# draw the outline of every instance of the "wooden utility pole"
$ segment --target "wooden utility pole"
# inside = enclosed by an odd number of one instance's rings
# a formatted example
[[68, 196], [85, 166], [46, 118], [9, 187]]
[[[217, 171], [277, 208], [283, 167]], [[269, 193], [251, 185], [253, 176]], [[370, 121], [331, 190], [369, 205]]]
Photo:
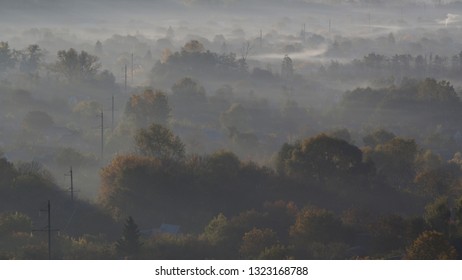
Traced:
[[127, 66], [125, 63], [124, 72], [124, 85], [125, 93], [127, 93]]
[[104, 148], [104, 115], [102, 110], [101, 112], [101, 155], [100, 157], [101, 161], [103, 160]]
[[73, 179], [73, 174], [72, 165], [70, 168], [70, 190], [72, 203], [74, 200], [74, 194]]
[[51, 204], [49, 199], [47, 205], [47, 210], [48, 228], [48, 252], [49, 260], [51, 260]]
[[371, 22], [371, 15], [369, 11], [368, 16], [368, 22], [369, 30], [372, 31]]
[[111, 132], [115, 131], [114, 130], [114, 95], [112, 95], [112, 100], [111, 115]]
[[65, 176], [69, 176], [70, 178], [70, 186], [69, 190], [71, 198], [71, 201], [74, 202], [74, 196], [75, 190], [74, 192], [73, 178], [73, 174], [72, 165], [69, 170], [69, 173], [65, 174]]
[[48, 234], [48, 259], [51, 260], [52, 258], [52, 238], [51, 233], [54, 231], [60, 231], [57, 229], [52, 229], [51, 224], [51, 205], [50, 200], [48, 200], [47, 207], [47, 209], [45, 210], [39, 210], [42, 212], [46, 211], [47, 213], [47, 226], [45, 229], [37, 230], [32, 230], [35, 231], [42, 231], [40, 232], [46, 231]]
[[134, 81], [134, 55], [132, 51], [131, 56], [131, 83], [133, 87]]
[[260, 34], [259, 38], [260, 48], [262, 48], [263, 42], [262, 29], [260, 29]]

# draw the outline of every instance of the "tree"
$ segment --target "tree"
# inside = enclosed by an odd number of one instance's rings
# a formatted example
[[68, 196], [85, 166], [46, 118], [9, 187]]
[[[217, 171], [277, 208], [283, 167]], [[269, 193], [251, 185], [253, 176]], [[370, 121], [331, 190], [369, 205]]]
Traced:
[[457, 259], [457, 253], [454, 247], [449, 243], [447, 239], [442, 233], [435, 231], [425, 231], [407, 248], [406, 253], [406, 259], [423, 260], [440, 260]]
[[97, 42], [95, 44], [94, 49], [94, 53], [98, 56], [102, 56], [103, 54], [103, 46], [101, 42], [102, 41], [97, 40]]
[[315, 208], [305, 208], [297, 215], [295, 223], [290, 229], [290, 235], [292, 239], [299, 242], [298, 244], [306, 244], [312, 242], [328, 242], [335, 241], [340, 239], [343, 227], [341, 220], [338, 218], [331, 212], [325, 209]]
[[249, 131], [252, 125], [252, 121], [251, 116], [248, 109], [239, 103], [233, 103], [226, 111], [221, 113], [220, 120], [221, 124], [228, 129], [233, 128], [239, 131]]
[[220, 213], [210, 221], [205, 228], [203, 233], [203, 237], [205, 237], [211, 244], [215, 245], [223, 242], [225, 238], [226, 229], [228, 226], [229, 222], [225, 215], [222, 213]]
[[284, 169], [286, 174], [299, 178], [312, 178], [321, 182], [328, 178], [342, 176], [354, 173], [359, 168], [362, 163], [362, 153], [360, 149], [343, 140], [330, 137], [324, 134], [321, 134], [312, 138], [306, 139], [302, 142], [292, 145], [284, 145], [279, 154], [278, 165], [279, 170]]
[[363, 142], [364, 144], [373, 148], [380, 144], [384, 144], [389, 141], [396, 137], [396, 135], [391, 132], [388, 131], [383, 129], [379, 129], [372, 132], [363, 137]]
[[192, 79], [187, 77], [185, 77], [175, 83], [172, 87], [172, 91], [173, 97], [177, 98], [181, 102], [183, 102], [189, 105], [191, 104], [196, 104], [199, 102], [205, 102], [206, 100], [205, 89]]
[[286, 81], [290, 81], [292, 79], [293, 75], [294, 72], [292, 59], [287, 55], [285, 55], [282, 61], [281, 70], [281, 78]]
[[19, 68], [21, 72], [27, 73], [28, 74], [32, 74], [36, 72], [37, 71], [40, 64], [41, 60], [44, 55], [43, 51], [42, 50], [38, 45], [34, 44], [33, 45], [29, 45], [26, 49], [21, 52], [21, 59]]
[[397, 189], [402, 189], [410, 186], [415, 176], [415, 160], [417, 155], [418, 149], [416, 142], [412, 139], [405, 139], [398, 137], [396, 137], [391, 140], [381, 145], [377, 145], [374, 150], [365, 153], [367, 159], [374, 162], [378, 174], [385, 177], [391, 186]]
[[116, 242], [116, 250], [118, 255], [125, 258], [132, 259], [136, 258], [139, 254], [141, 250], [143, 244], [140, 240], [140, 233], [138, 227], [133, 218], [129, 216], [126, 221], [124, 225], [122, 237]]
[[135, 140], [135, 148], [138, 154], [146, 156], [154, 157], [165, 160], [179, 160], [184, 158], [185, 154], [185, 150], [184, 145], [181, 141], [179, 137], [174, 135], [169, 129], [164, 127], [161, 125], [153, 123], [146, 129], [139, 129], [134, 138]]
[[30, 233], [32, 229], [32, 222], [29, 216], [25, 214], [18, 212], [13, 213], [0, 213], [0, 236], [5, 235], [12, 235], [17, 232]]
[[129, 116], [133, 117], [138, 127], [145, 127], [151, 123], [155, 123], [163, 125], [166, 125], [168, 120], [170, 116], [171, 109], [169, 105], [167, 96], [164, 92], [157, 90], [154, 92], [150, 89], [146, 89], [142, 94], [138, 95], [132, 95], [126, 104], [125, 113]]
[[418, 100], [426, 101], [451, 102], [459, 102], [459, 98], [453, 86], [447, 81], [441, 80], [443, 81], [437, 81], [431, 78], [427, 78], [420, 83], [417, 89], [417, 96]]
[[[154, 201], [157, 197], [155, 192], [161, 187], [165, 185], [170, 186], [164, 181], [168, 181], [168, 174], [162, 171], [162, 164], [158, 159], [150, 157], [144, 157], [132, 155], [118, 155], [112, 159], [109, 165], [100, 170], [101, 184], [98, 200], [101, 205], [110, 212], [114, 218], [120, 218], [122, 213], [129, 213], [136, 214], [138, 219], [150, 211], [149, 207], [158, 206]], [[153, 182], [156, 178], [160, 178], [159, 182]], [[160, 173], [159, 177], [154, 175]], [[147, 200], [149, 204], [144, 204]], [[140, 209], [140, 207], [145, 207], [145, 209]]]
[[46, 129], [50, 127], [54, 124], [54, 122], [52, 118], [48, 113], [40, 111], [29, 111], [23, 120], [23, 124], [25, 128], [33, 130], [41, 130]]
[[14, 67], [14, 66], [16, 62], [13, 52], [9, 47], [9, 46], [8, 42], [5, 42], [1, 41], [0, 44], [0, 73], [4, 72], [10, 68]]
[[177, 81], [171, 88], [172, 92], [171, 98], [173, 110], [173, 116], [178, 119], [182, 119], [183, 118], [189, 121], [199, 120], [202, 121], [206, 117], [207, 109], [207, 99], [205, 89], [199, 84], [195, 80], [186, 77]]
[[9, 188], [13, 183], [17, 175], [17, 171], [12, 163], [2, 156], [1, 158], [0, 156], [0, 190], [2, 189]]
[[257, 258], [265, 249], [270, 248], [274, 245], [276, 245], [278, 241], [276, 233], [272, 230], [268, 228], [261, 229], [257, 228], [253, 228], [253, 229], [245, 233], [242, 238], [242, 242], [239, 251], [244, 258], [253, 259]]
[[236, 179], [239, 177], [240, 165], [241, 164], [239, 159], [236, 155], [231, 152], [225, 151], [217, 151], [211, 155], [206, 158], [204, 166], [204, 177], [207, 181], [209, 186], [221, 194], [225, 191], [234, 190], [235, 186]]
[[451, 216], [451, 212], [448, 205], [447, 197], [438, 197], [435, 201], [426, 205], [425, 210], [424, 216], [425, 220], [429, 226], [433, 229], [444, 233], [448, 233], [449, 229], [449, 224]]
[[182, 51], [192, 53], [199, 53], [204, 52], [205, 49], [202, 43], [201, 43], [197, 40], [192, 40], [188, 42], [187, 42], [182, 49]]
[[98, 57], [91, 55], [84, 51], [80, 51], [80, 55], [75, 49], [71, 48], [68, 51], [64, 50], [58, 51], [58, 59], [54, 66], [54, 70], [62, 74], [70, 81], [90, 81], [94, 79], [99, 70], [101, 66]]
[[82, 101], [78, 103], [72, 109], [73, 113], [77, 114], [82, 117], [89, 119], [94, 119], [102, 110], [102, 105], [99, 103], [95, 101]]

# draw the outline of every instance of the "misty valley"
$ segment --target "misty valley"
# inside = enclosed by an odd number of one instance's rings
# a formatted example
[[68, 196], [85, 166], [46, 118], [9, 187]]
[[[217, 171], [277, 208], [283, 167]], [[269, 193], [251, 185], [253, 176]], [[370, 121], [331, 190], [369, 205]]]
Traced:
[[302, 0], [230, 0], [110, 1], [4, 0], [0, 5], [0, 259], [63, 259], [67, 260], [124, 259], [202, 259], [256, 259], [275, 260], [298, 259], [400, 259], [460, 259], [462, 250], [462, 1]]

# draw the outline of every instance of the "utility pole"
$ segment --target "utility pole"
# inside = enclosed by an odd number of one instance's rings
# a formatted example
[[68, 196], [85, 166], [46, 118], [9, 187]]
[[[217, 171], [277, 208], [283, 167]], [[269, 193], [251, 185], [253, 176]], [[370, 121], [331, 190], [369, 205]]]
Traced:
[[37, 230], [32, 230], [35, 231], [42, 231], [40, 232], [46, 231], [48, 234], [48, 259], [50, 260], [52, 259], [51, 248], [51, 233], [54, 231], [60, 231], [57, 229], [52, 229], [51, 224], [51, 205], [50, 200], [48, 200], [47, 207], [47, 209], [45, 210], [39, 210], [42, 212], [47, 212], [47, 226], [45, 229]]
[[368, 15], [368, 19], [369, 31], [372, 31], [371, 22], [371, 15], [369, 11]]
[[72, 165], [69, 170], [69, 173], [63, 175], [71, 177], [70, 178], [70, 186], [69, 190], [71, 197], [72, 204], [74, 201], [74, 193], [75, 193], [73, 181], [73, 172]]
[[65, 176], [69, 176], [70, 178], [70, 189], [69, 189], [71, 196], [71, 201], [74, 202], [74, 193], [73, 178], [73, 174], [72, 165], [69, 170], [69, 173], [67, 174], [65, 174]]
[[262, 33], [262, 29], [260, 29], [260, 37], [259, 38], [260, 48], [262, 48], [263, 38]]
[[73, 174], [72, 165], [70, 168], [70, 185], [71, 199], [73, 203], [74, 200], [74, 194], [73, 179]]
[[49, 199], [47, 205], [47, 209], [48, 227], [48, 252], [49, 260], [51, 260], [51, 204]]
[[114, 130], [114, 95], [112, 95], [112, 102], [111, 115], [112, 113], [111, 118], [111, 132], [115, 131]]
[[133, 87], [134, 81], [134, 55], [132, 51], [131, 56], [131, 83]]
[[101, 155], [100, 157], [101, 161], [103, 160], [104, 148], [104, 115], [102, 110], [101, 112]]
[[125, 93], [127, 93], [127, 66], [125, 63], [124, 72], [124, 85]]

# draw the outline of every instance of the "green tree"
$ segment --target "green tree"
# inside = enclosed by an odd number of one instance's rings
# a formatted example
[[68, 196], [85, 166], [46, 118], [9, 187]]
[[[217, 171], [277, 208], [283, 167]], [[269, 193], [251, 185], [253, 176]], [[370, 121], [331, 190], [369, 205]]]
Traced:
[[379, 129], [372, 132], [363, 137], [363, 142], [364, 144], [373, 148], [380, 144], [384, 144], [389, 141], [396, 137], [393, 133], [383, 129]]
[[381, 145], [377, 145], [374, 150], [365, 153], [366, 160], [372, 160], [374, 163], [378, 174], [386, 178], [386, 179], [391, 186], [397, 189], [403, 189], [410, 186], [415, 176], [415, 162], [418, 152], [418, 148], [414, 139], [405, 139], [398, 137], [396, 137], [391, 140]]
[[250, 259], [254, 259], [258, 257], [264, 250], [270, 248], [278, 243], [277, 235], [274, 231], [268, 228], [261, 229], [257, 228], [253, 228], [253, 229], [245, 233], [242, 238], [242, 242], [239, 251], [242, 257]]
[[17, 171], [12, 163], [7, 160], [6, 158], [2, 157], [0, 157], [0, 190], [11, 187], [17, 175]]
[[132, 95], [128, 101], [125, 109], [125, 113], [130, 117], [133, 117], [138, 127], [145, 127], [151, 123], [155, 123], [163, 125], [166, 125], [168, 120], [170, 116], [171, 109], [166, 94], [161, 91], [157, 90], [154, 92], [150, 89], [146, 89], [142, 94], [138, 95]]
[[455, 90], [451, 84], [447, 81], [441, 80], [443, 81], [437, 81], [431, 78], [427, 78], [420, 83], [417, 89], [417, 100], [428, 101], [451, 102], [459, 102], [459, 98]]
[[315, 208], [305, 208], [297, 215], [295, 223], [290, 229], [290, 236], [295, 245], [304, 246], [313, 242], [318, 242], [327, 243], [344, 239], [343, 233], [344, 231], [342, 221], [331, 212], [325, 209]]
[[192, 40], [188, 42], [187, 42], [182, 49], [182, 51], [190, 53], [200, 53], [205, 51], [205, 49], [202, 43], [201, 43], [197, 40]]
[[206, 101], [205, 89], [194, 80], [190, 78], [186, 77], [186, 78], [181, 79], [175, 83], [172, 87], [172, 97], [186, 103], [188, 106], [192, 105], [187, 102], [194, 102], [191, 104], [197, 104], [195, 103], [202, 102]]
[[31, 111], [26, 114], [26, 115], [23, 121], [23, 125], [26, 129], [37, 130], [41, 130], [49, 128], [53, 126], [54, 122], [52, 118], [48, 113], [41, 111]]
[[143, 244], [140, 240], [140, 233], [138, 227], [133, 218], [129, 216], [126, 221], [124, 225], [122, 237], [116, 242], [116, 249], [118, 256], [130, 259], [134, 259], [138, 257], [140, 253]]
[[451, 216], [451, 212], [448, 205], [447, 197], [438, 197], [435, 201], [426, 205], [425, 210], [424, 216], [425, 220], [429, 226], [433, 229], [444, 233], [448, 233], [449, 229], [449, 225]]
[[220, 213], [210, 221], [205, 228], [203, 233], [202, 236], [208, 240], [211, 244], [215, 245], [221, 243], [225, 238], [225, 231], [229, 224], [229, 222], [225, 215], [221, 213]]
[[[150, 174], [160, 172], [159, 176], [166, 180], [167, 175], [159, 170], [163, 167], [158, 159], [151, 157], [144, 157], [132, 155], [120, 155], [113, 158], [109, 165], [105, 167], [100, 171], [101, 183], [98, 200], [100, 204], [111, 213], [113, 217], [118, 219], [124, 213], [135, 213], [139, 220], [142, 215], [150, 213], [151, 208], [159, 205], [158, 197], [155, 193], [159, 187], [163, 187], [165, 181], [161, 180], [153, 184], [153, 176]], [[145, 207], [145, 209], [139, 209]]]
[[78, 103], [72, 109], [73, 113], [80, 115], [82, 117], [89, 119], [93, 119], [96, 117], [95, 116], [99, 115], [102, 110], [102, 105], [99, 103], [95, 101], [82, 101]]
[[234, 103], [226, 111], [221, 113], [220, 120], [222, 126], [228, 128], [228, 129], [232, 128], [236, 129], [240, 131], [247, 131], [251, 128], [251, 124], [252, 120], [249, 112], [246, 107], [239, 103]]
[[440, 196], [446, 193], [450, 188], [458, 179], [450, 170], [446, 170], [443, 168], [440, 168], [421, 172], [417, 174], [414, 180], [417, 189], [416, 192], [430, 197], [435, 197]]
[[171, 88], [172, 92], [170, 99], [173, 109], [173, 116], [177, 119], [185, 119], [191, 122], [197, 121], [204, 122], [207, 118], [208, 106], [208, 101], [206, 95], [205, 89], [196, 81], [190, 78], [184, 78], [177, 81]]
[[343, 140], [330, 137], [324, 134], [304, 140], [303, 142], [292, 145], [284, 145], [279, 153], [278, 164], [278, 169], [284, 168], [286, 174], [299, 178], [311, 178], [323, 182], [328, 178], [337, 177], [342, 177], [349, 174], [354, 174], [362, 164], [362, 153], [360, 149]]
[[44, 56], [44, 52], [42, 50], [38, 45], [34, 44], [30, 45], [20, 53], [21, 57], [20, 65], [19, 67], [20, 71], [24, 72], [25, 73], [31, 74], [35, 73], [38, 69], [42, 58]]
[[54, 66], [54, 70], [59, 73], [63, 74], [65, 78], [69, 81], [91, 81], [95, 79], [97, 73], [101, 66], [98, 57], [91, 55], [84, 51], [81, 51], [80, 54], [74, 49], [72, 48], [67, 51], [65, 50], [58, 51], [58, 57], [57, 61]]
[[456, 226], [460, 227], [462, 231], [462, 197], [460, 197], [456, 200], [454, 210], [454, 217]]
[[446, 237], [442, 233], [435, 231], [425, 231], [407, 248], [406, 253], [406, 259], [423, 260], [440, 260], [457, 259], [457, 253], [455, 249], [449, 242]]
[[9, 46], [8, 42], [5, 42], [1, 41], [0, 44], [0, 73], [1, 73], [15, 66], [16, 60], [13, 52], [9, 47]]
[[169, 129], [164, 127], [161, 125], [153, 123], [146, 129], [139, 129], [134, 138], [135, 142], [135, 148], [137, 153], [141, 155], [155, 157], [160, 159], [173, 160], [179, 160], [185, 158], [185, 150], [184, 145], [181, 141], [179, 137], [174, 135]]
[[19, 212], [13, 213], [0, 213], [0, 235], [6, 235], [4, 234], [12, 235], [18, 232], [26, 233], [30, 233], [32, 229], [32, 222], [29, 216]]
[[287, 55], [285, 55], [282, 61], [281, 68], [281, 78], [285, 80], [286, 81], [290, 81], [292, 78], [294, 73], [293, 62], [291, 58]]

